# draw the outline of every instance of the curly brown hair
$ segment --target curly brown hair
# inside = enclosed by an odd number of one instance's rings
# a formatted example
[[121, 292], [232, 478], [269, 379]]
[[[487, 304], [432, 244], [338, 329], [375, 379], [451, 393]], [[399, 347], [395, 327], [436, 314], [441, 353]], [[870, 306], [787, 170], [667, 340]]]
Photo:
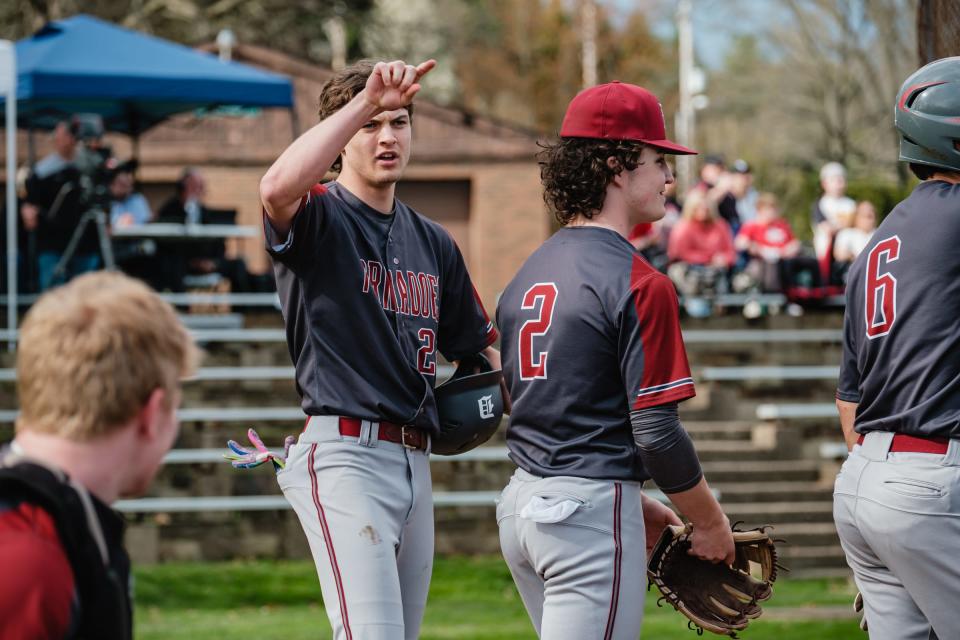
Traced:
[[[544, 199], [561, 225], [566, 225], [578, 215], [590, 219], [602, 208], [606, 193], [606, 188], [610, 181], [624, 169], [631, 170], [637, 168], [644, 144], [639, 142], [585, 138], [561, 138], [556, 144], [542, 145], [543, 149], [538, 155], [538, 162], [541, 168], [541, 180], [544, 187]], [[611, 168], [606, 161], [611, 156], [618, 162]]]
[[[318, 114], [320, 122], [340, 110], [365, 88], [366, 83], [376, 64], [374, 61], [364, 59], [351, 64], [335, 74], [322, 86], [318, 100], [319, 104]], [[338, 157], [330, 169], [335, 172], [340, 172], [342, 165], [341, 157]], [[413, 103], [406, 107], [412, 123], [413, 111]]]

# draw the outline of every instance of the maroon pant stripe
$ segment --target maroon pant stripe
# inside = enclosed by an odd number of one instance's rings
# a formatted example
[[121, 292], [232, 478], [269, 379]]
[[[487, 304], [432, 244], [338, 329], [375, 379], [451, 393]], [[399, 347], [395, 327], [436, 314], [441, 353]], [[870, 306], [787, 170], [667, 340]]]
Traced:
[[352, 635], [341, 576], [332, 540], [325, 516], [325, 512], [319, 499], [317, 478], [314, 466], [315, 460], [316, 442], [311, 447], [309, 463], [309, 472], [311, 480], [312, 495], [331, 565], [338, 595], [342, 620], [347, 640], [352, 640]]
[[615, 549], [614, 560], [614, 573], [611, 599], [605, 635], [603, 640], [609, 640], [612, 638], [615, 625], [619, 596], [622, 553], [621, 536], [621, 484], [618, 482], [614, 484], [615, 493], [613, 521], [613, 532]]

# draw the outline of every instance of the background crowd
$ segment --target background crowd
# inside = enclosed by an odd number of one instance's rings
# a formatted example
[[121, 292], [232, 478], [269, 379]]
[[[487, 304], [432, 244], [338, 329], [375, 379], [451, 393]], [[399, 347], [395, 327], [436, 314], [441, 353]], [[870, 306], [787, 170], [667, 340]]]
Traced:
[[[777, 311], [780, 305], [764, 305], [760, 294], [784, 294], [786, 312], [800, 315], [805, 305], [822, 303], [843, 293], [847, 269], [868, 242], [878, 222], [875, 204], [846, 196], [846, 169], [836, 161], [823, 165], [819, 174], [821, 196], [814, 201], [809, 217], [811, 245], [801, 243], [800, 234], [782, 214], [779, 197], [756, 187], [750, 165], [740, 158], [728, 165], [721, 155], [705, 156], [697, 182], [680, 199], [674, 183], [668, 186], [665, 218], [654, 223], [640, 223], [632, 230], [631, 241], [650, 263], [668, 275], [676, 286], [688, 315], [705, 318], [724, 306], [737, 306], [749, 317]], [[102, 126], [81, 116], [58, 124], [52, 135], [54, 151], [20, 174], [20, 214], [21, 290], [40, 293], [79, 274], [104, 267], [103, 241], [110, 243], [118, 267], [162, 291], [181, 292], [197, 286], [235, 292], [270, 291], [273, 287], [272, 276], [250, 274], [243, 259], [228, 257], [223, 239], [181, 237], [168, 240], [111, 238], [115, 229], [146, 225], [153, 222], [184, 224], [188, 228], [208, 224], [234, 224], [235, 211], [213, 209], [205, 206], [206, 179], [198, 169], [185, 168], [168, 199], [155, 212], [135, 184], [136, 161], [118, 162], [101, 143]], [[88, 214], [98, 209], [104, 212], [101, 238], [96, 219]], [[745, 294], [737, 299], [726, 294]]]
[[[698, 182], [679, 200], [674, 183], [668, 186], [665, 218], [657, 222], [636, 224], [630, 239], [651, 264], [669, 275], [683, 299], [687, 313], [698, 317], [709, 316], [715, 307], [724, 305], [724, 294], [783, 294], [789, 302], [786, 308], [792, 314], [802, 314], [802, 304], [821, 303], [842, 293], [848, 267], [867, 244], [877, 224], [876, 206], [866, 200], [858, 202], [846, 196], [846, 169], [836, 161], [825, 164], [820, 171], [821, 196], [814, 202], [810, 215], [813, 246], [804, 246], [790, 222], [784, 218], [777, 195], [757, 190], [749, 164], [740, 158], [728, 166], [722, 157], [714, 155], [705, 157]], [[749, 295], [743, 310], [748, 317], [763, 313], [765, 307]]]

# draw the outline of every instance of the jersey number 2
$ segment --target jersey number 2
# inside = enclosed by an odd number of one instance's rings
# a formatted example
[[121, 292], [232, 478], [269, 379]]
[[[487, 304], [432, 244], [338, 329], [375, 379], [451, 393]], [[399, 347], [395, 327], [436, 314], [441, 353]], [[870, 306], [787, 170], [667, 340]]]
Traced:
[[557, 296], [557, 286], [553, 283], [537, 283], [530, 287], [523, 296], [521, 308], [525, 310], [536, 309], [538, 300], [540, 301], [538, 318], [528, 320], [520, 327], [518, 352], [519, 358], [520, 374], [521, 380], [546, 379], [548, 352], [544, 351], [535, 352], [533, 344], [535, 336], [545, 336], [552, 323], [553, 312]]
[[896, 293], [897, 279], [888, 271], [881, 271], [885, 266], [899, 258], [901, 242], [897, 235], [879, 242], [869, 253], [866, 271], [865, 307], [866, 334], [870, 340], [889, 334], [896, 318]]
[[435, 350], [435, 334], [433, 330], [427, 328], [423, 328], [419, 330], [418, 336], [422, 344], [418, 351], [417, 364], [419, 372], [429, 375], [435, 375], [436, 371], [436, 361], [432, 357]]

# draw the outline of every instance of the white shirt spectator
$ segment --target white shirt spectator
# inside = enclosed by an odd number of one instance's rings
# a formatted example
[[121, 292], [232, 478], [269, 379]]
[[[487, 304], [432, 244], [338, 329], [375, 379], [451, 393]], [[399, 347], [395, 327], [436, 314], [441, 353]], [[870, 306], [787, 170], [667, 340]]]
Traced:
[[850, 255], [857, 256], [862, 252], [869, 242], [874, 232], [851, 227], [840, 230], [835, 237], [833, 249], [835, 257]]

